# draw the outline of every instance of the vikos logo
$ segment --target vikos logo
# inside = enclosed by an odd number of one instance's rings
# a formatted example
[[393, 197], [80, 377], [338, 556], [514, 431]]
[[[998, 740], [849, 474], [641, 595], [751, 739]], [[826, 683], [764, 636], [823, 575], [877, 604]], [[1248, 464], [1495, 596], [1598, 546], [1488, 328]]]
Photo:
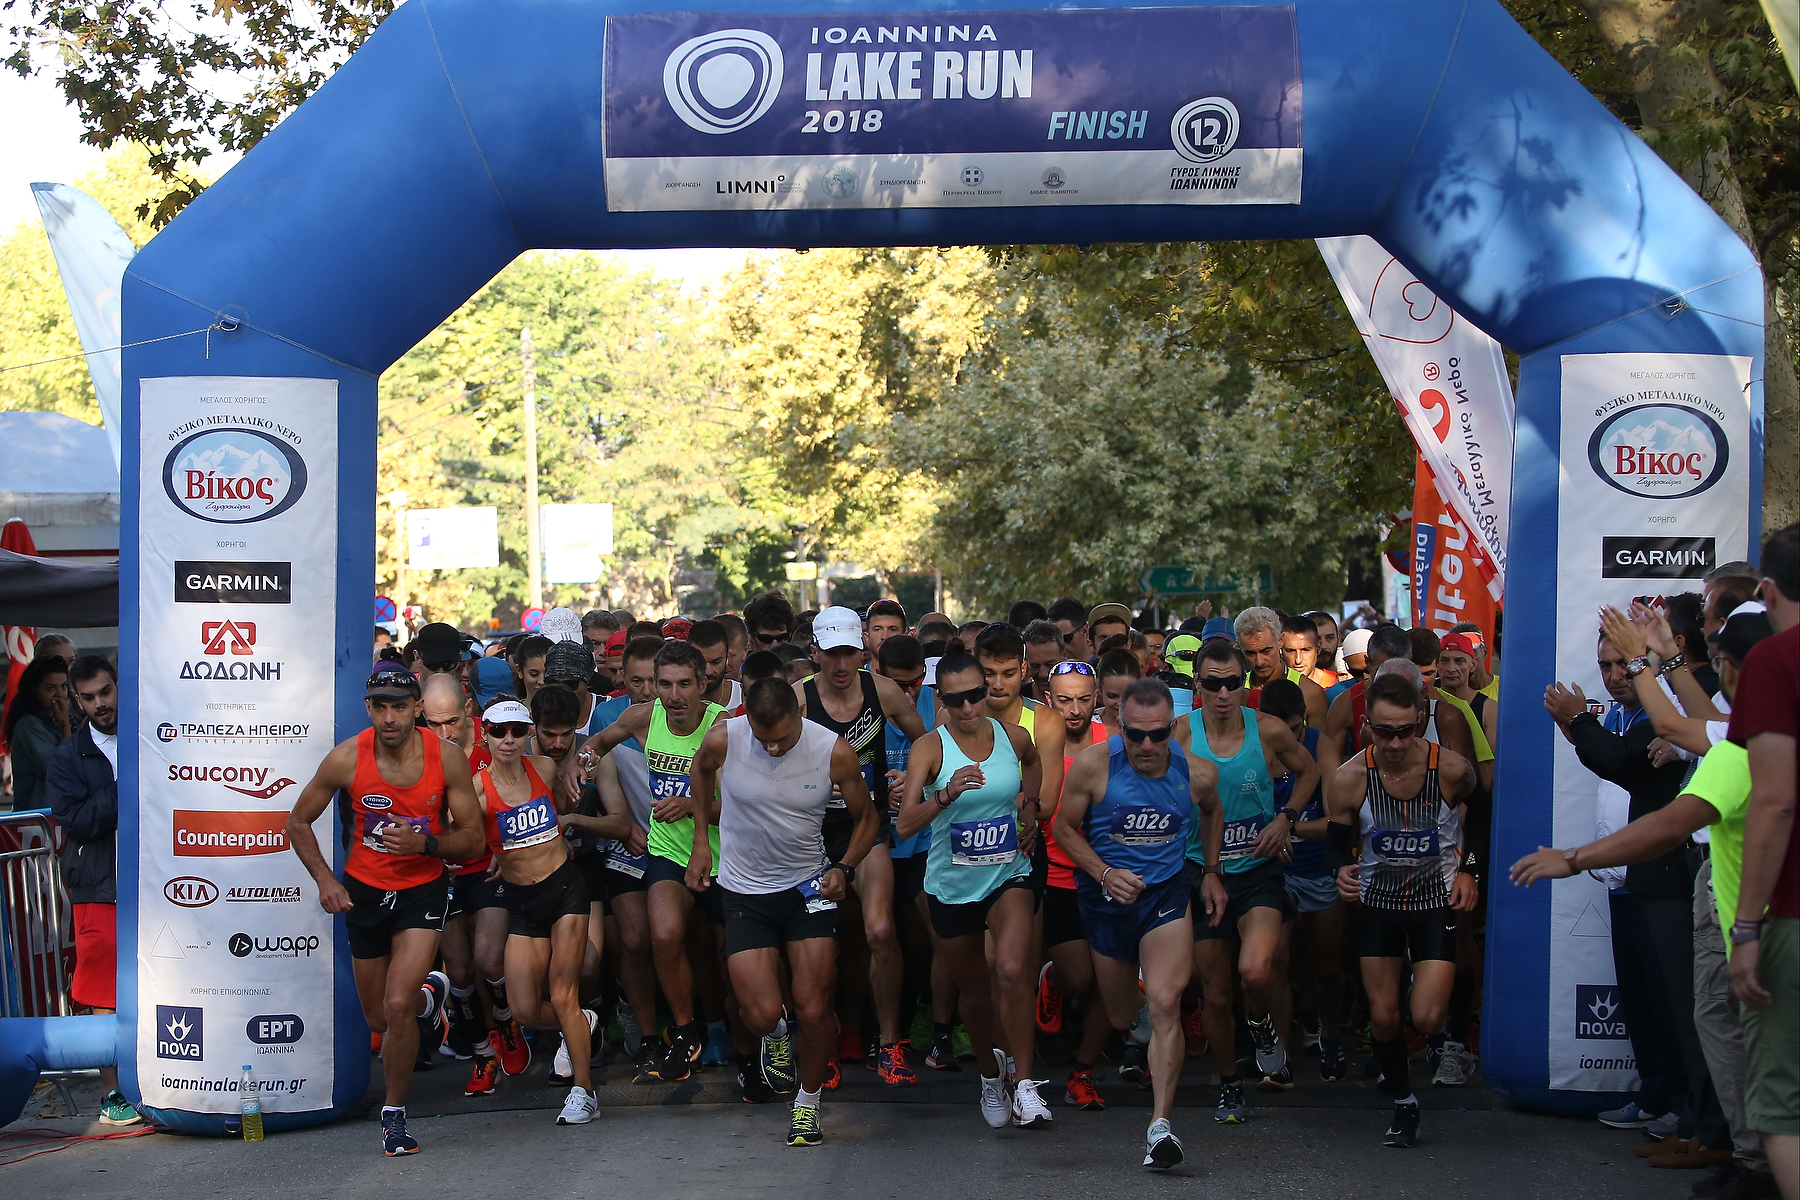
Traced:
[[1593, 471], [1604, 481], [1627, 494], [1658, 499], [1685, 498], [1707, 490], [1721, 477], [1729, 461], [1729, 446], [1722, 427], [1706, 413], [1680, 405], [1648, 404], [1621, 409], [1597, 427], [1589, 442], [1588, 454]]
[[743, 130], [768, 112], [776, 99], [783, 80], [784, 60], [780, 47], [768, 34], [748, 29], [727, 29], [696, 37], [681, 44], [667, 58], [664, 70], [664, 93], [677, 116], [692, 129], [708, 134], [725, 134]]
[[243, 428], [222, 428], [197, 433], [177, 443], [164, 462], [163, 477], [166, 494], [180, 508], [201, 519], [214, 523], [237, 524], [265, 520], [289, 509], [304, 492], [308, 478], [304, 461], [297, 451], [271, 434]]
[[1230, 99], [1215, 96], [1192, 101], [1177, 111], [1171, 123], [1171, 134], [1175, 149], [1184, 159], [1201, 164], [1213, 162], [1225, 156], [1234, 146], [1240, 130], [1240, 114]]

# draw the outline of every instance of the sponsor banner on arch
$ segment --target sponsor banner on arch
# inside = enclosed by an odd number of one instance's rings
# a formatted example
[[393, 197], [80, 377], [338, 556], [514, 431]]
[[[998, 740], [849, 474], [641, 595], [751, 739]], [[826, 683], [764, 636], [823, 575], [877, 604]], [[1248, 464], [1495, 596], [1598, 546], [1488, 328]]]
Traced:
[[[1609, 701], [1596, 665], [1599, 606], [1700, 590], [1700, 577], [1720, 562], [1749, 557], [1751, 358], [1740, 356], [1645, 353], [1563, 355], [1557, 584], [1555, 679], [1578, 684], [1592, 701]], [[1553, 883], [1552, 896], [1548, 1070], [1550, 1087], [1582, 1091], [1627, 1091], [1637, 1070], [1615, 992], [1607, 887], [1587, 875]], [[1595, 838], [1599, 783], [1561, 736], [1553, 739], [1554, 846], [1580, 845]]]
[[[266, 1113], [329, 1108], [333, 1078], [332, 924], [285, 836], [286, 813], [332, 743], [337, 552], [337, 382], [312, 379], [189, 377], [141, 381], [139, 638], [137, 688], [140, 818], [138, 902], [138, 1078], [148, 1105], [204, 1112], [236, 1112], [237, 1075], [245, 1062], [256, 1066]], [[322, 846], [331, 846], [330, 812], [314, 828]]]
[[1296, 18], [1292, 7], [1200, 8], [799, 15], [663, 13], [610, 16], [606, 24], [604, 141], [606, 197], [609, 211], [1153, 204], [1298, 204], [1302, 177], [1301, 79]]

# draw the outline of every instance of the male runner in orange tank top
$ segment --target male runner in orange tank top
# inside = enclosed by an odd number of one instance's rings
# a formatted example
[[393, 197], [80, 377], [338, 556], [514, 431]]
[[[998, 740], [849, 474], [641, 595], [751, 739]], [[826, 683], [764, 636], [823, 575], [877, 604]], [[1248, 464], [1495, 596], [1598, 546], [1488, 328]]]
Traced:
[[[448, 980], [432, 970], [450, 897], [446, 862], [470, 859], [483, 850], [485, 838], [467, 759], [456, 745], [415, 728], [421, 692], [415, 677], [397, 665], [386, 665], [367, 680], [365, 704], [373, 727], [333, 747], [301, 794], [287, 821], [286, 838], [317, 884], [322, 909], [346, 915], [357, 992], [371, 1030], [382, 1034], [386, 1096], [382, 1113], [384, 1151], [389, 1157], [417, 1153], [419, 1145], [406, 1130], [405, 1100], [418, 1049], [420, 1019], [435, 1026], [448, 990]], [[349, 795], [354, 826], [342, 883], [335, 876], [312, 831], [312, 823], [325, 812], [341, 789]]]

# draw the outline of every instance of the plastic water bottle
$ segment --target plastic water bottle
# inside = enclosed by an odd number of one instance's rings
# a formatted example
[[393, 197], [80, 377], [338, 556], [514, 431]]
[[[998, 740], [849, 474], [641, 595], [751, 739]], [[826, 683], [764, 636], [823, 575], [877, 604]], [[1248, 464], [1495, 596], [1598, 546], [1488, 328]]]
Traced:
[[242, 1069], [239, 1092], [242, 1135], [245, 1142], [261, 1142], [264, 1138], [261, 1103], [251, 1065], [245, 1064]]

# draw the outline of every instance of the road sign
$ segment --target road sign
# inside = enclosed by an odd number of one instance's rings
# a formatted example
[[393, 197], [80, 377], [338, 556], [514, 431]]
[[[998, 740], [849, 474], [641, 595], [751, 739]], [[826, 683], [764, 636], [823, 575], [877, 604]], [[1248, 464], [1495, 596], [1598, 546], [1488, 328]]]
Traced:
[[546, 611], [541, 608], [531, 608], [524, 612], [521, 623], [522, 629], [529, 631], [536, 631], [540, 626]]
[[374, 619], [375, 623], [391, 622], [397, 620], [397, 608], [396, 603], [391, 597], [376, 595], [374, 603]]
[[1256, 566], [1256, 579], [1252, 580], [1198, 578], [1193, 568], [1173, 565], [1158, 566], [1145, 571], [1139, 578], [1140, 590], [1147, 594], [1173, 595], [1194, 594], [1234, 594], [1245, 591], [1262, 593], [1273, 591], [1273, 578], [1271, 564], [1263, 563]]
[[817, 579], [819, 564], [814, 561], [796, 561], [785, 564], [787, 581], [812, 581]]

